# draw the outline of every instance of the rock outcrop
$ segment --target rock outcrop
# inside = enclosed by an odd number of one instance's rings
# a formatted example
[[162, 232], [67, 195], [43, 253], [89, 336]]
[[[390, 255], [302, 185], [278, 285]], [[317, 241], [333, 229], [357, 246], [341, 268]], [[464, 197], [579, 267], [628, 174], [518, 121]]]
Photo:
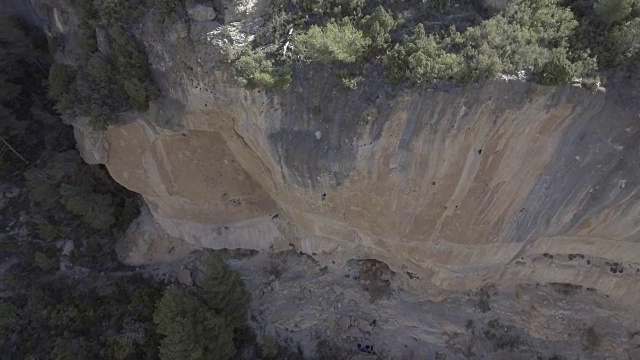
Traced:
[[[156, 219], [168, 234], [199, 246], [218, 248], [287, 249], [292, 246], [329, 264], [367, 258], [380, 259], [429, 297], [435, 297], [443, 290], [466, 290], [488, 283], [566, 282], [593, 288], [627, 305], [640, 300], [640, 290], [635, 288], [637, 263], [633, 255], [639, 249], [637, 225], [640, 171], [635, 159], [639, 140], [637, 89], [632, 83], [610, 81], [606, 94], [573, 87], [547, 87], [521, 82], [491, 82], [463, 87], [420, 89], [391, 88], [375, 68], [356, 91], [344, 92], [328, 68], [296, 65], [292, 86], [281, 92], [247, 91], [235, 85], [228, 68], [220, 59], [219, 25], [211, 29], [190, 24], [190, 42], [173, 35], [173, 27], [160, 22], [151, 12], [138, 36], [146, 45], [152, 68], [164, 95], [147, 113], [126, 115], [124, 123], [98, 135], [81, 126], [76, 133], [81, 150], [89, 162], [103, 162], [118, 182], [143, 195]], [[250, 15], [235, 28], [249, 30], [257, 20]], [[567, 267], [564, 257], [584, 259]], [[609, 271], [615, 264], [625, 272]]]
[[[147, 113], [123, 115], [123, 124], [98, 135], [81, 127], [75, 132], [84, 157], [90, 162], [103, 162], [117, 182], [143, 195], [158, 223], [168, 234], [200, 247], [285, 250], [293, 247], [330, 266], [340, 267], [352, 259], [378, 259], [395, 272], [397, 279], [426, 298], [438, 299], [452, 291], [470, 290], [492, 282], [499, 285], [565, 283], [591, 289], [623, 309], [640, 301], [639, 272], [640, 167], [637, 160], [640, 143], [638, 88], [634, 83], [610, 80], [604, 93], [573, 87], [548, 87], [517, 81], [489, 82], [467, 86], [412, 89], [390, 86], [374, 66], [366, 71], [370, 76], [355, 91], [342, 91], [330, 68], [296, 65], [291, 86], [284, 92], [247, 91], [235, 85], [228, 65], [220, 61], [220, 24], [191, 23], [189, 37], [178, 36], [151, 11], [137, 35], [146, 46], [154, 75], [164, 94]], [[253, 27], [257, 21], [251, 10], [243, 8], [243, 22], [235, 25], [239, 30]]]

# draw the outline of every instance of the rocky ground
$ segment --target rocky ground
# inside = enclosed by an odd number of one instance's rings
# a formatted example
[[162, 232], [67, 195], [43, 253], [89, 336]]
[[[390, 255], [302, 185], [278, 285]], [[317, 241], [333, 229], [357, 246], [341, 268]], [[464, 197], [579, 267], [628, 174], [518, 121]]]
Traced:
[[[581, 359], [634, 359], [634, 343], [640, 343], [634, 334], [632, 321], [612, 315], [604, 298], [595, 293], [565, 284], [525, 285], [510, 289], [500, 289], [495, 286], [486, 286], [474, 292], [453, 295], [441, 302], [420, 301], [396, 285], [393, 273], [382, 263], [372, 260], [352, 261], [341, 271], [331, 270], [318, 264], [311, 257], [292, 251], [271, 254], [246, 251], [225, 252], [231, 267], [240, 272], [253, 294], [253, 304], [250, 314], [250, 323], [258, 336], [259, 342], [275, 339], [295, 353], [299, 351], [308, 359], [346, 359], [359, 358], [358, 344], [373, 345], [379, 359]], [[157, 274], [165, 274], [167, 281], [177, 280], [187, 286], [197, 282], [200, 253], [196, 252], [184, 259], [154, 267]]]

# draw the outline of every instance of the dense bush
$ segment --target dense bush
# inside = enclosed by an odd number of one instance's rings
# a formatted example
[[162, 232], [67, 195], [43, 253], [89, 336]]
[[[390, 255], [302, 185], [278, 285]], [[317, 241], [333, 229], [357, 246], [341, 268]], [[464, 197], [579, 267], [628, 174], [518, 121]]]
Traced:
[[160, 360], [204, 360], [212, 358], [213, 353], [217, 359], [228, 359], [236, 353], [233, 342], [233, 328], [225, 323], [225, 319], [214, 312], [199, 298], [180, 289], [173, 288], [166, 291], [158, 304], [154, 317], [154, 321], [157, 325], [157, 331], [164, 336], [160, 344]]
[[363, 7], [365, 3], [365, 0], [299, 0], [299, 4], [305, 13], [315, 13], [315, 14], [331, 16], [340, 18], [346, 16], [360, 16]]
[[382, 48], [391, 41], [391, 31], [395, 28], [397, 24], [392, 15], [385, 10], [382, 6], [378, 6], [374, 11], [372, 15], [368, 16], [364, 19], [364, 33], [371, 41], [371, 45], [376, 48]]
[[208, 306], [224, 317], [227, 324], [235, 328], [243, 326], [246, 322], [247, 311], [250, 305], [251, 297], [238, 273], [231, 271], [221, 257], [215, 253], [207, 252], [203, 257], [204, 270], [202, 276], [202, 285], [204, 292], [204, 298]]
[[620, 64], [622, 62], [627, 62], [637, 60], [640, 53], [640, 18], [637, 18], [615, 27], [610, 33], [609, 40], [612, 45], [611, 48], [611, 54], [613, 58], [612, 62], [616, 65]]
[[294, 41], [294, 48], [306, 59], [323, 63], [339, 62], [352, 63], [362, 59], [370, 44], [370, 41], [361, 31], [357, 29], [347, 19], [339, 23], [329, 22], [325, 27], [312, 26], [307, 33], [296, 35]]
[[274, 66], [273, 62], [265, 57], [265, 52], [259, 51], [249, 51], [242, 54], [238, 59], [233, 62], [234, 73], [235, 77], [240, 83], [243, 86], [250, 89], [257, 88], [264, 88], [268, 89], [283, 88], [287, 87], [292, 78], [287, 68]]
[[133, 39], [117, 26], [111, 29], [113, 53], [108, 57], [98, 52], [92, 53], [86, 61], [78, 70], [73, 82], [69, 82], [73, 70], [64, 65], [56, 64], [50, 68], [50, 81], [52, 85], [52, 96], [58, 100], [58, 110], [63, 112], [70, 111], [79, 116], [89, 116], [93, 125], [98, 128], [104, 128], [113, 123], [118, 113], [132, 109], [140, 111], [147, 111], [149, 102], [158, 96], [158, 91], [152, 81], [146, 57], [143, 51]]
[[413, 83], [430, 82], [437, 80], [445, 80], [454, 79], [458, 74], [462, 64], [459, 56], [448, 52], [444, 50], [438, 38], [432, 35], [426, 35], [423, 25], [418, 25], [411, 37], [406, 37], [401, 43], [396, 45], [387, 55], [385, 63], [387, 67], [391, 78], [397, 81], [406, 79]]
[[[148, 63], [144, 51], [128, 33], [122, 29], [122, 25], [132, 23], [145, 13], [146, 1], [137, 1], [119, 0], [103, 2], [91, 0], [75, 0], [74, 3], [80, 15], [79, 34], [77, 40], [81, 53], [81, 61], [77, 69], [71, 71], [61, 65], [55, 65], [51, 68], [50, 81], [53, 81], [52, 96], [58, 101], [57, 109], [62, 112], [72, 111], [75, 116], [90, 116], [92, 126], [104, 129], [116, 119], [118, 113], [129, 110], [146, 111], [150, 101], [158, 96], [158, 91], [152, 81]], [[97, 26], [109, 29], [107, 38], [113, 51], [107, 55], [98, 52], [96, 34]], [[76, 73], [75, 81], [68, 83], [69, 73]]]
[[[640, 15], [640, 3], [632, 0], [599, 0], [587, 1], [565, 0], [510, 0], [504, 10], [488, 13], [468, 0], [455, 5], [447, 0], [426, 0], [416, 4], [393, 3], [384, 8], [377, 2], [349, 2], [337, 5], [331, 0], [279, 0], [269, 18], [266, 34], [256, 38], [261, 48], [286, 41], [286, 30], [293, 28], [298, 32], [293, 39], [294, 50], [306, 60], [323, 63], [362, 63], [366, 61], [381, 61], [385, 64], [391, 79], [419, 84], [442, 80], [466, 82], [497, 78], [501, 74], [511, 75], [522, 71], [532, 75], [531, 80], [551, 85], [567, 83], [579, 78], [597, 78], [598, 70], [623, 65], [628, 71], [636, 67], [632, 59], [638, 51], [636, 31], [639, 23], [634, 20]], [[354, 13], [361, 14], [357, 22]], [[405, 13], [413, 16], [404, 18]]]
[[250, 296], [238, 274], [229, 270], [223, 259], [219, 256], [212, 253], [205, 253], [203, 260], [202, 288], [200, 292], [191, 293], [184, 289], [174, 288], [167, 290], [158, 304], [154, 317], [154, 321], [157, 325], [158, 332], [164, 336], [160, 346], [160, 356], [162, 360], [179, 360], [186, 359], [198, 360], [210, 359], [214, 353], [216, 359], [229, 359], [235, 354], [234, 341], [234, 331], [244, 326], [250, 302]]
[[569, 67], [572, 73], [569, 77], [579, 76], [593, 71], [592, 62], [583, 61], [584, 57], [572, 59], [568, 58], [568, 39], [578, 24], [570, 10], [559, 6], [558, 0], [535, 0], [529, 1], [517, 0], [510, 2], [504, 12], [495, 16], [479, 25], [468, 29], [454, 41], [453, 46], [458, 46], [467, 64], [471, 64], [467, 71], [466, 77], [473, 79], [493, 78], [500, 73], [512, 74], [518, 71], [525, 70], [539, 73], [548, 62], [562, 63], [570, 62], [574, 65]]
[[58, 100], [65, 94], [69, 92], [69, 88], [74, 80], [75, 75], [72, 67], [65, 64], [55, 64], [50, 67], [49, 78], [48, 77], [49, 85], [49, 91], [52, 98]]
[[635, 0], [595, 0], [593, 6], [594, 12], [599, 19], [601, 21], [609, 25], [622, 21], [631, 13]]

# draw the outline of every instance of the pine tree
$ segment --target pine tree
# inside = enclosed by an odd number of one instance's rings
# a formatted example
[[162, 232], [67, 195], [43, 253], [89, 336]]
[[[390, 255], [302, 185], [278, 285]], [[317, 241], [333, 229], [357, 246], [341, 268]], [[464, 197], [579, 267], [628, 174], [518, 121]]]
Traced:
[[593, 5], [594, 12], [600, 20], [608, 25], [622, 21], [631, 13], [634, 1], [635, 0], [596, 0]]
[[251, 297], [238, 273], [231, 271], [221, 257], [215, 253], [207, 252], [203, 258], [204, 262], [203, 279], [202, 284], [204, 291], [204, 297], [208, 305], [217, 312], [223, 315], [229, 324], [237, 328], [241, 327], [246, 321], [247, 312], [250, 305]]
[[233, 341], [233, 328], [226, 323], [224, 318], [218, 315], [198, 298], [179, 289], [173, 288], [166, 291], [158, 304], [154, 317], [154, 321], [157, 325], [157, 331], [166, 337], [161, 341], [160, 350], [160, 359], [165, 360], [185, 360], [230, 359], [235, 353]]

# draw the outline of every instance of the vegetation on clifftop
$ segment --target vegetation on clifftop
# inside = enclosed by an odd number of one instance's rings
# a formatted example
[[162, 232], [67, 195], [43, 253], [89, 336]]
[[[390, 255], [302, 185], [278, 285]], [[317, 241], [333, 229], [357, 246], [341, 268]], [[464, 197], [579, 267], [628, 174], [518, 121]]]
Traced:
[[[417, 85], [442, 81], [464, 83], [509, 76], [524, 76], [535, 82], [549, 85], [566, 84], [577, 80], [598, 85], [600, 71], [617, 67], [633, 72], [640, 53], [640, 2], [629, 0], [510, 0], [501, 11], [490, 11], [478, 2], [466, 0], [391, 0], [273, 0], [265, 19], [265, 24], [249, 45], [239, 49], [230, 47], [225, 53], [234, 75], [240, 85], [249, 88], [283, 89], [290, 84], [292, 64], [300, 61], [332, 65], [336, 76], [347, 89], [357, 88], [368, 65], [381, 65], [391, 81]], [[77, 67], [53, 66], [51, 76], [52, 94], [60, 111], [90, 118], [94, 126], [103, 128], [114, 122], [116, 114], [129, 110], [145, 111], [158, 92], [151, 78], [144, 50], [126, 30], [153, 6], [163, 15], [167, 26], [186, 16], [184, 0], [151, 0], [102, 2], [93, 0], [74, 0], [81, 17], [79, 43], [82, 53]], [[51, 39], [54, 48], [59, 41]]]
[[[596, 79], [601, 70], [619, 66], [629, 68], [638, 57], [640, 40], [638, 41], [640, 5], [634, 0], [510, 0], [505, 9], [492, 13], [476, 2], [423, 0], [402, 1], [356, 0], [346, 2], [333, 0], [278, 0], [273, 3], [263, 32], [256, 37], [252, 47], [262, 54], [261, 67], [288, 67], [294, 60], [331, 64], [339, 69], [350, 63], [362, 68], [367, 62], [383, 64], [392, 82], [406, 81], [412, 84], [421, 84], [439, 81], [469, 82], [496, 78], [501, 75], [530, 74], [531, 80], [549, 85], [566, 84], [578, 78]], [[362, 73], [351, 65], [351, 73]]]
[[150, 101], [159, 96], [158, 91], [152, 80], [144, 50], [126, 30], [128, 24], [136, 21], [146, 10], [145, 2], [127, 1], [106, 2], [87, 0], [76, 0], [75, 4], [81, 20], [80, 26], [79, 45], [81, 52], [78, 64], [75, 68], [62, 64], [52, 65], [49, 80], [51, 87], [51, 97], [57, 101], [57, 109], [61, 112], [69, 112], [74, 116], [84, 116], [89, 117], [91, 125], [97, 128], [104, 128], [115, 121], [117, 114], [129, 110], [146, 111]]

